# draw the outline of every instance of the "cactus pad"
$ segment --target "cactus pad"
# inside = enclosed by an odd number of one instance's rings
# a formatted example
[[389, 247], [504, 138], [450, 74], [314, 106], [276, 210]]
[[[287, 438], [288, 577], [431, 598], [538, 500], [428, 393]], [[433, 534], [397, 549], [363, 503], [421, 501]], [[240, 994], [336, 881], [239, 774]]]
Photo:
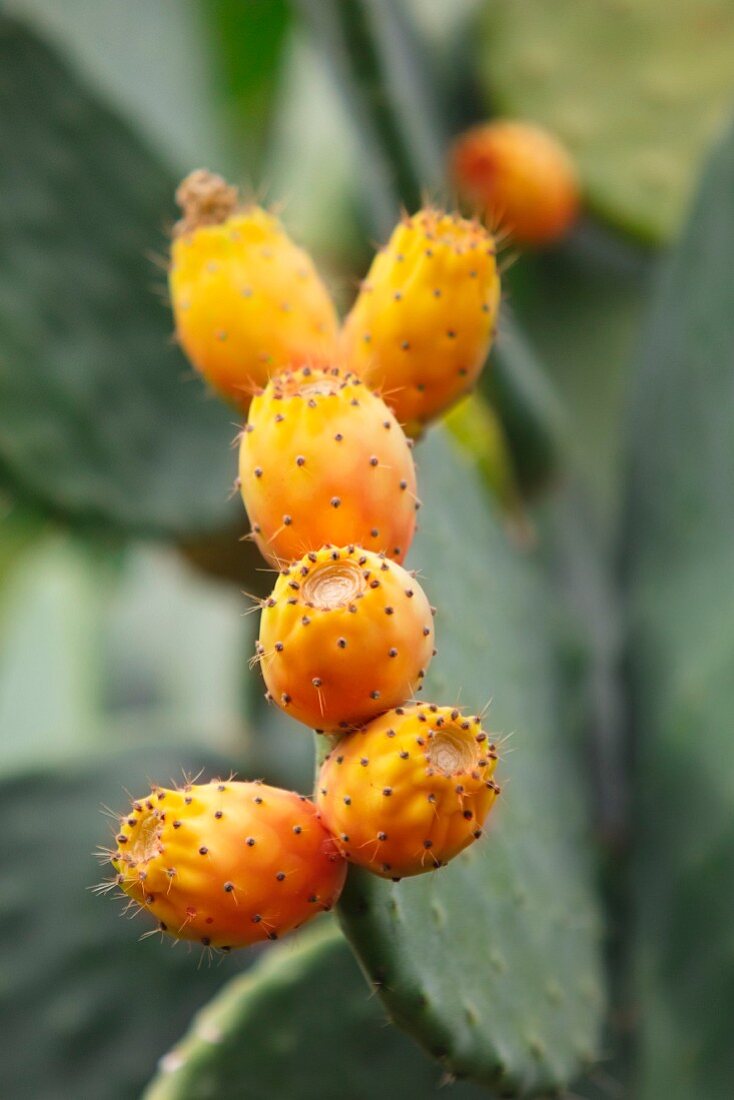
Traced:
[[719, 127], [724, 124], [734, 91], [734, 6], [727, 0], [596, 0], [497, 0], [488, 6], [482, 64], [488, 102], [494, 111], [539, 122], [563, 140], [576, 159], [582, 183], [592, 207], [616, 224], [646, 240], [659, 241], [669, 238], [679, 227], [702, 156]]
[[[196, 1018], [188, 1033], [161, 1062], [159, 1071], [144, 1095], [145, 1100], [256, 1100], [271, 1096], [299, 1100], [372, 1100], [379, 1096], [421, 1100], [440, 1094], [441, 1070], [396, 1029], [388, 1027], [378, 1000], [372, 996], [346, 943], [333, 924], [302, 933], [297, 942], [276, 947], [247, 975], [233, 979]], [[452, 1100], [480, 1100], [487, 1092], [468, 1083], [458, 1083], [446, 1091]]]
[[451, 702], [450, 696], [478, 711], [492, 699], [484, 724], [498, 738], [503, 794], [482, 838], [447, 867], [394, 885], [358, 869], [351, 870], [339, 909], [345, 930], [370, 977], [377, 983], [392, 1018], [442, 1061], [446, 1068], [514, 1093], [564, 1087], [595, 1057], [603, 998], [598, 951], [599, 928], [584, 840], [583, 801], [568, 737], [560, 722], [561, 702], [552, 632], [555, 621], [551, 596], [533, 562], [517, 557], [491, 514], [477, 480], [438, 434], [423, 446], [421, 469], [427, 515], [414, 554], [439, 609], [442, 642], [426, 684], [431, 698]]
[[203, 397], [199, 385], [186, 382], [191, 369], [171, 343], [171, 318], [155, 290], [164, 291], [164, 275], [153, 264], [150, 250], [165, 250], [165, 220], [172, 215], [173, 184], [166, 172], [114, 114], [97, 102], [45, 45], [10, 18], [0, 18], [0, 333], [0, 466], [14, 490], [64, 518], [128, 531], [182, 536], [224, 527], [235, 512], [226, 495], [234, 474], [228, 444], [233, 434], [230, 412]]
[[730, 1097], [734, 1080], [734, 1054], [729, 1027], [734, 995], [731, 914], [734, 908], [734, 739], [734, 596], [731, 583], [734, 536], [734, 283], [730, 277], [734, 240], [734, 128], [714, 156], [680, 245], [673, 254], [653, 313], [636, 380], [631, 437], [628, 525], [632, 688], [635, 705], [639, 803], [635, 817], [637, 842], [636, 989], [640, 1026], [638, 1077], [634, 1094], [642, 1100]]

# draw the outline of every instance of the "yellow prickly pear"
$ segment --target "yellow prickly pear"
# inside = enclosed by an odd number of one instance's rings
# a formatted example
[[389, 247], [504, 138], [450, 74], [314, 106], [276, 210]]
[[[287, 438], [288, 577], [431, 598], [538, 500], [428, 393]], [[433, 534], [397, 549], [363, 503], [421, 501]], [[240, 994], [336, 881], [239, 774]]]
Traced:
[[431, 608], [419, 583], [397, 563], [356, 546], [341, 548], [325, 547], [309, 554], [283, 571], [262, 611], [257, 655], [270, 696], [291, 716], [320, 731], [331, 732], [351, 728], [400, 703], [418, 689], [433, 654], [434, 635]]
[[257, 205], [238, 206], [237, 192], [220, 177], [201, 169], [190, 174], [181, 184], [176, 195], [184, 215], [174, 230], [169, 281], [177, 338], [193, 365], [218, 392], [244, 410], [248, 407], [252, 395], [277, 370], [288, 365], [325, 362], [333, 359], [338, 323], [333, 303], [309, 256], [292, 242], [277, 219]]
[[120, 888], [155, 917], [160, 930], [176, 938], [196, 941], [225, 950], [279, 937], [334, 905], [345, 878], [345, 863], [318, 817], [313, 803], [302, 796], [259, 783], [228, 780], [168, 789], [154, 786], [148, 796], [136, 801], [121, 820], [112, 861]]
[[496, 326], [500, 293], [494, 238], [479, 224], [429, 207], [402, 221], [395, 229], [387, 245], [376, 256], [342, 330], [341, 349], [343, 362], [383, 396], [409, 434], [415, 435], [473, 387], [485, 361]]
[[573, 161], [557, 139], [540, 127], [522, 122], [501, 120], [472, 128], [458, 138], [452, 152], [453, 174], [460, 192], [493, 224], [499, 224], [517, 244], [537, 246], [550, 243], [562, 237], [576, 218], [579, 205], [579, 186]]
[[355, 376], [339, 368], [305, 368], [276, 375], [253, 401], [241, 440], [239, 462], [240, 489], [258, 546], [266, 557], [277, 563], [287, 563], [328, 543], [339, 545], [356, 543], [400, 561], [405, 557], [414, 534], [417, 507], [415, 469], [408, 442], [390, 409]]
[[325, 758], [318, 781], [317, 803], [321, 817], [347, 859], [382, 876], [397, 879], [441, 867], [481, 835], [482, 826], [500, 790], [493, 778], [498, 753], [477, 718], [465, 717], [455, 708], [424, 704], [415, 704], [391, 710], [360, 730], [345, 735]]

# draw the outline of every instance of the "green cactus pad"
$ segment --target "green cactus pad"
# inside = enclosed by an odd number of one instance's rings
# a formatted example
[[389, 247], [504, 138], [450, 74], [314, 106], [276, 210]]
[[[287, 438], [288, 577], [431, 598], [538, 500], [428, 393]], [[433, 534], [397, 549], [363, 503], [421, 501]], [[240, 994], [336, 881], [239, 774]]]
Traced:
[[693, 1097], [728, 1100], [734, 1087], [734, 1052], [730, 1027], [734, 1004], [734, 959], [731, 916], [734, 911], [734, 593], [732, 585], [734, 534], [734, 287], [730, 271], [734, 249], [734, 128], [714, 155], [681, 242], [671, 259], [658, 297], [639, 364], [632, 412], [628, 524], [632, 689], [635, 706], [638, 794], [635, 833], [637, 843], [636, 1000], [640, 1031], [639, 1079], [633, 1095], [643, 1100], [688, 1100]]
[[166, 275], [151, 261], [151, 252], [166, 253], [166, 219], [172, 220], [173, 180], [116, 116], [96, 101], [52, 52], [14, 20], [0, 17], [0, 462], [2, 475], [20, 495], [67, 519], [139, 533], [182, 535], [226, 527], [237, 511], [227, 499], [236, 468], [228, 445], [235, 433], [233, 412], [211, 399], [171, 341], [171, 316], [162, 298]]
[[588, 201], [595, 210], [624, 229], [654, 243], [669, 238], [679, 227], [702, 158], [717, 129], [724, 124], [734, 93], [734, 7], [729, 0], [496, 0], [488, 5], [480, 68], [489, 104], [495, 112], [536, 121], [563, 139], [576, 159]]
[[501, 758], [497, 776], [504, 789], [484, 837], [445, 869], [393, 885], [366, 873], [351, 872], [339, 911], [344, 928], [368, 974], [378, 985], [390, 1015], [450, 1070], [500, 1088], [509, 1095], [566, 1087], [596, 1057], [599, 1023], [603, 1006], [599, 954], [599, 922], [586, 843], [582, 788], [566, 731], [561, 725], [562, 702], [552, 635], [556, 620], [552, 597], [533, 561], [522, 558], [509, 546], [498, 520], [489, 511], [479, 479], [436, 431], [420, 451], [424, 518], [411, 564], [419, 569], [428, 594], [437, 607], [438, 656], [434, 659], [424, 699], [442, 704], [459, 702], [477, 712], [492, 700], [485, 724], [499, 739]]
[[[227, 774], [231, 765], [209, 754], [183, 746], [167, 750], [135, 749], [6, 778], [0, 784], [0, 873], [3, 885], [0, 895], [0, 1028], [3, 1038], [2, 1095], [39, 1100], [126, 1100], [137, 1095], [163, 1053], [181, 1033], [194, 1011], [211, 997], [222, 982], [223, 970], [198, 965], [199, 950], [153, 937], [141, 944], [140, 935], [154, 924], [143, 916], [126, 920], [120, 899], [95, 896], [89, 889], [110, 873], [94, 858], [97, 846], [110, 844], [113, 823], [100, 812], [103, 803], [121, 812], [129, 806], [129, 792], [144, 793], [153, 778], [163, 783], [180, 778], [184, 766], [190, 773]], [[244, 952], [226, 961], [230, 972], [250, 961]]]
[[[189, 1032], [162, 1061], [158, 1073], [144, 1095], [145, 1100], [263, 1100], [266, 1096], [299, 1100], [371, 1100], [377, 1097], [423, 1100], [435, 1094], [441, 1081], [441, 1069], [398, 1031], [388, 1025], [378, 999], [372, 996], [348, 947], [334, 923], [324, 920], [289, 943], [274, 948], [249, 974], [233, 979], [208, 1006], [197, 1015]], [[456, 1084], [446, 1093], [453, 1100], [477, 1100], [487, 1092], [471, 1084]]]

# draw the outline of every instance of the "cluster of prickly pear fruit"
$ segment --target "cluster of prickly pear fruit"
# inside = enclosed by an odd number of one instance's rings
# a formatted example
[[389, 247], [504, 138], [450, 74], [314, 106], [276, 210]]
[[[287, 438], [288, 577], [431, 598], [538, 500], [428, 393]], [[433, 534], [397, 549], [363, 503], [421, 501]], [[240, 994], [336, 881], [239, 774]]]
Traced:
[[239, 486], [258, 548], [280, 571], [270, 598], [263, 600], [256, 653], [270, 700], [304, 725], [339, 738], [322, 766], [316, 803], [291, 792], [233, 780], [152, 792], [122, 818], [112, 859], [120, 888], [154, 915], [162, 932], [227, 949], [278, 936], [334, 904], [344, 880], [346, 860], [393, 879], [440, 868], [478, 837], [499, 789], [493, 778], [497, 754], [478, 718], [466, 718], [455, 708], [413, 702], [434, 653], [433, 611], [419, 582], [401, 565], [413, 541], [418, 503], [410, 433], [416, 435], [476, 382], [495, 331], [500, 292], [494, 240], [479, 223], [428, 208], [399, 224], [386, 248], [377, 256], [338, 340], [333, 306], [308, 257], [296, 248], [274, 218], [257, 207], [238, 208], [236, 191], [206, 172], [195, 172], [177, 192], [185, 215], [174, 236], [170, 282], [178, 337], [193, 363], [214, 387], [248, 411], [239, 449]]

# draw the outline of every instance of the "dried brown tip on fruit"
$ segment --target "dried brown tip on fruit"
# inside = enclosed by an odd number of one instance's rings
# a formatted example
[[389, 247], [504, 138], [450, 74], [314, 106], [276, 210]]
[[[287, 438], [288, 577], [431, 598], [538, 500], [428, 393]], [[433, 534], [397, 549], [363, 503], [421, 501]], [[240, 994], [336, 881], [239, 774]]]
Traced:
[[238, 203], [237, 188], [230, 185], [219, 175], [203, 168], [192, 171], [181, 183], [177, 189], [175, 198], [183, 213], [183, 217], [174, 226], [174, 236], [179, 236], [193, 231], [201, 226], [222, 224], [236, 210]]

